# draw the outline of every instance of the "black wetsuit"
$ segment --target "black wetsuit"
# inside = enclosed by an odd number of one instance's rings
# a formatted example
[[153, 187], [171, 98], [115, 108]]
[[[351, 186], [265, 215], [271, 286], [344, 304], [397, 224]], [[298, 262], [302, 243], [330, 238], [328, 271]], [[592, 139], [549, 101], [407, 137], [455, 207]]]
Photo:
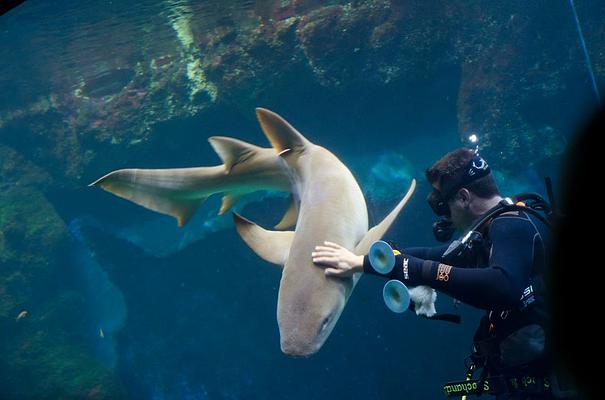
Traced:
[[[429, 248], [412, 248], [404, 249], [402, 255], [397, 255], [395, 267], [386, 277], [399, 280], [410, 286], [427, 285], [460, 301], [488, 312], [475, 336], [477, 342], [492, 326], [490, 334], [499, 343], [520, 328], [534, 324], [546, 330], [548, 317], [545, 302], [544, 286], [542, 277], [546, 267], [546, 247], [550, 239], [550, 230], [538, 219], [524, 212], [509, 212], [493, 219], [486, 232], [483, 249], [473, 264], [468, 261], [455, 261], [448, 265], [442, 261], [442, 257], [448, 246]], [[521, 366], [502, 365], [500, 354], [497, 361], [490, 370], [490, 375], [513, 372], [532, 364], [547, 375], [545, 357], [541, 356]], [[364, 272], [380, 276], [370, 265], [368, 257], [364, 257]], [[505, 361], [514, 364], [519, 361], [513, 350], [513, 356], [505, 355]], [[529, 397], [514, 397], [498, 396], [498, 398], [551, 398], [549, 394]], [[526, 352], [522, 347], [519, 351]]]

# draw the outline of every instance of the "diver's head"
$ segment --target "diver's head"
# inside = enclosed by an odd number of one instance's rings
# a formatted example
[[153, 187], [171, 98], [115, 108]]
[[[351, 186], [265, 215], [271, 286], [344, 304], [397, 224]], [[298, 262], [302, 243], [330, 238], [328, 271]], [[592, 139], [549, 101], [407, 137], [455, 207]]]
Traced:
[[460, 148], [445, 155], [426, 171], [426, 176], [433, 189], [427, 199], [432, 209], [436, 214], [452, 224], [455, 229], [466, 230], [480, 216], [492, 207], [501, 198], [497, 186], [487, 162], [473, 150], [466, 148]]

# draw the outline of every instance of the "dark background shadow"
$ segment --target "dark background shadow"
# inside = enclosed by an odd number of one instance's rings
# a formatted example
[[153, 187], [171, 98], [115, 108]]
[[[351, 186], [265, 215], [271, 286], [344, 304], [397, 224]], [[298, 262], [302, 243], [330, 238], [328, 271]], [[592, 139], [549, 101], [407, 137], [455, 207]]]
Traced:
[[595, 350], [601, 346], [600, 312], [598, 295], [602, 285], [602, 273], [598, 251], [601, 240], [599, 227], [602, 219], [599, 215], [600, 167], [599, 163], [601, 148], [599, 139], [605, 131], [605, 109], [601, 109], [580, 129], [574, 142], [570, 144], [562, 172], [561, 191], [563, 217], [560, 222], [554, 244], [552, 277], [553, 287], [554, 346], [560, 361], [576, 381], [583, 394], [589, 398], [597, 398], [599, 364], [599, 360], [594, 358]]

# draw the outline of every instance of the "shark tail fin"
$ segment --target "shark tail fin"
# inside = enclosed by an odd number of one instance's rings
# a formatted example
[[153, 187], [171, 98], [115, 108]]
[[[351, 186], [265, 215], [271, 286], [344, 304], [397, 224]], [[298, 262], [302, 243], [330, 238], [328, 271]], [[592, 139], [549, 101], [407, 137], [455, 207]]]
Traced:
[[93, 182], [88, 186], [99, 186], [105, 190], [151, 210], [172, 216], [177, 219], [178, 226], [182, 226], [189, 220], [206, 197], [198, 196], [190, 189], [190, 183], [193, 177], [204, 173], [204, 168], [188, 168], [184, 169], [125, 169], [114, 171]]
[[262, 129], [272, 146], [276, 149], [278, 153], [283, 154], [287, 153], [287, 150], [291, 150], [302, 149], [309, 143], [307, 139], [284, 119], [277, 114], [269, 110], [262, 108], [256, 108], [256, 114]]

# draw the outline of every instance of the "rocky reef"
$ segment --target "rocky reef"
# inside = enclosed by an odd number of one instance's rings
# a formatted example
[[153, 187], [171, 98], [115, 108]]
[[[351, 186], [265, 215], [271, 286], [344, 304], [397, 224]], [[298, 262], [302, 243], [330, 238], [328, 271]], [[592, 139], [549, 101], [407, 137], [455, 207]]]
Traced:
[[0, 145], [0, 183], [2, 194], [0, 198], [0, 352], [2, 356], [0, 371], [2, 377], [1, 398], [88, 398], [92, 399], [111, 398], [120, 392], [112, 371], [99, 364], [84, 343], [85, 333], [82, 328], [85, 321], [84, 300], [74, 283], [69, 277], [73, 275], [65, 256], [69, 243], [65, 225], [43, 192], [53, 183], [48, 173], [33, 164], [8, 147]]
[[[153, 136], [153, 127], [161, 122], [191, 117], [226, 103], [243, 110], [286, 96], [292, 96], [318, 88], [341, 92], [357, 88], [406, 87], [410, 82], [439, 79], [445, 67], [460, 69], [458, 100], [459, 135], [465, 140], [470, 131], [481, 134], [483, 148], [507, 172], [517, 172], [519, 158], [544, 159], [560, 153], [571, 128], [567, 120], [579, 112], [577, 104], [569, 100], [570, 91], [578, 93], [586, 87], [588, 77], [571, 11], [567, 5], [554, 5], [547, 1], [528, 2], [456, 2], [389, 0], [355, 1], [260, 1], [247, 7], [236, 2], [197, 4], [180, 1], [161, 1], [164, 19], [133, 27], [124, 19], [124, 34], [142, 34], [141, 40], [120, 41], [119, 53], [98, 55], [88, 63], [77, 50], [112, 45], [81, 36], [82, 43], [60, 57], [51, 59], [45, 88], [24, 92], [17, 102], [6, 99], [0, 114], [0, 140], [31, 158], [40, 158], [40, 163], [57, 165], [57, 173], [75, 180], [91, 165], [115, 165], [115, 159], [124, 159], [131, 148], [162, 139]], [[605, 14], [601, 3], [588, 0], [577, 2], [598, 83], [604, 79], [604, 56], [598, 45], [604, 33], [599, 17]], [[16, 75], [9, 64], [0, 68], [5, 76]], [[28, 50], [33, 54], [40, 50], [34, 44]], [[115, 33], [110, 38], [117, 42], [121, 36]], [[99, 154], [113, 162], [104, 164]], [[551, 112], [554, 107], [560, 108], [556, 116]]]
[[[314, 93], [329, 93], [345, 102], [351, 92], [388, 90], [412, 96], [423, 92], [414, 82], [455, 80], [458, 135], [463, 143], [470, 133], [479, 133], [482, 153], [504, 173], [517, 174], [531, 163], [547, 162], [561, 154], [584, 107], [593, 105], [586, 65], [572, 15], [566, 2], [536, 1], [498, 1], [376, 0], [352, 1], [282, 0], [207, 2], [146, 0], [136, 13], [116, 5], [106, 9], [70, 11], [75, 16], [29, 27], [35, 40], [20, 39], [0, 50], [0, 58], [15, 62], [0, 65], [0, 222], [0, 372], [8, 384], [0, 388], [0, 398], [117, 398], [122, 391], [111, 370], [97, 363], [84, 339], [81, 290], [70, 279], [64, 253], [70, 242], [66, 224], [49, 198], [49, 191], [78, 188], [101, 173], [129, 163], [135, 156], [163, 146], [186, 147], [172, 142], [173, 136], [156, 134], [159, 125], [207, 115], [224, 108], [249, 112], [256, 105], [312, 101]], [[576, 0], [597, 83], [605, 81], [605, 25], [605, 3], [597, 0]], [[57, 13], [50, 5], [25, 6], [6, 16], [6, 36], [19, 29], [20, 20], [39, 13]], [[9, 384], [27, 378], [38, 383], [22, 388]], [[457, 72], [444, 77], [445, 70]]]

